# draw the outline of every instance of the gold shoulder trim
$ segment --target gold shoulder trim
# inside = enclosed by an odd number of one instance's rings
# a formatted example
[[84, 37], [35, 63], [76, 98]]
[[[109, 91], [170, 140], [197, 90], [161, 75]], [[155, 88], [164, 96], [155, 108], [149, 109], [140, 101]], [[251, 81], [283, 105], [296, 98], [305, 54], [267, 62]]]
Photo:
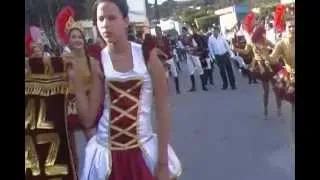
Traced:
[[67, 78], [65, 73], [57, 73], [52, 75], [42, 74], [32, 74], [30, 75], [25, 78], [25, 95], [50, 96], [60, 94], [67, 94], [67, 93], [69, 89]]

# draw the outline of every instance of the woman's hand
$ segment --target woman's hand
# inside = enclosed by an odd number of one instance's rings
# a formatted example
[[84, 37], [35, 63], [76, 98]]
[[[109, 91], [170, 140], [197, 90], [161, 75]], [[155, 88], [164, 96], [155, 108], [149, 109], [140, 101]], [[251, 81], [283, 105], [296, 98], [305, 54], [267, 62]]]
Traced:
[[66, 65], [67, 75], [69, 82], [74, 91], [85, 91], [85, 87], [84, 83], [81, 79], [81, 78], [77, 73], [78, 65], [76, 61], [70, 57], [68, 56], [67, 55], [64, 59]]
[[170, 180], [169, 170], [168, 168], [168, 164], [166, 163], [163, 164], [159, 163], [158, 164], [156, 168], [156, 180]]

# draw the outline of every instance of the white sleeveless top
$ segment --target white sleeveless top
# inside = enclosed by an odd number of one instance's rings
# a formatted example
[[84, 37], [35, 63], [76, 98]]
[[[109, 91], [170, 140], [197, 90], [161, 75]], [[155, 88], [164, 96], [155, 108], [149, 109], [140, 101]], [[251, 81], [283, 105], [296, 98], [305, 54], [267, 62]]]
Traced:
[[[153, 89], [151, 79], [145, 63], [142, 51], [141, 45], [131, 42], [132, 53], [133, 61], [133, 69], [127, 72], [119, 72], [114, 69], [111, 60], [107, 47], [101, 51], [102, 63], [106, 82], [109, 81], [125, 81], [133, 79], [143, 79], [143, 83], [140, 94], [140, 106], [138, 114], [138, 134], [140, 138], [140, 142], [142, 143], [152, 136], [151, 115], [152, 111], [153, 97]], [[99, 143], [103, 143], [103, 145], [107, 145], [109, 136], [110, 104], [110, 99], [107, 86], [105, 90], [104, 110], [99, 122], [97, 130], [97, 139]]]
[[[124, 132], [121, 129], [118, 133], [113, 133], [113, 137], [111, 132], [115, 130], [114, 121], [121, 115], [127, 114], [126, 110], [121, 110], [121, 105], [116, 105], [124, 95], [129, 97], [123, 103], [126, 105], [126, 101], [130, 101], [130, 97], [135, 100], [135, 106], [139, 106], [135, 117], [128, 115], [128, 119], [134, 119], [136, 124], [135, 133], [134, 137], [138, 140], [138, 147], [142, 150], [142, 154], [146, 165], [152, 174], [154, 174], [158, 159], [158, 140], [157, 135], [152, 132], [151, 118], [153, 99], [153, 89], [151, 79], [144, 60], [141, 45], [131, 42], [133, 62], [133, 69], [125, 73], [117, 72], [114, 68], [107, 48], [103, 49], [101, 53], [102, 57], [102, 63], [104, 71], [106, 88], [103, 114], [99, 121], [96, 135], [91, 138], [86, 146], [84, 166], [83, 167], [80, 180], [108, 180], [112, 170], [112, 159], [111, 150], [115, 148], [122, 147], [123, 144], [113, 141], [112, 138]], [[168, 144], [168, 164], [171, 178], [176, 178], [180, 176], [182, 172], [181, 164], [172, 147]], [[139, 94], [139, 98], [130, 96], [130, 93], [135, 91], [130, 88], [125, 90], [117, 89], [116, 84], [120, 87], [120, 86], [128, 84], [131, 80], [135, 83], [138, 82], [139, 89], [134, 93]], [[118, 117], [117, 118], [114, 114], [111, 120], [112, 112], [119, 111]], [[110, 95], [109, 90], [118, 93], [116, 99], [114, 94]], [[130, 131], [126, 131], [125, 135], [132, 135]], [[118, 82], [127, 82], [122, 84]]]

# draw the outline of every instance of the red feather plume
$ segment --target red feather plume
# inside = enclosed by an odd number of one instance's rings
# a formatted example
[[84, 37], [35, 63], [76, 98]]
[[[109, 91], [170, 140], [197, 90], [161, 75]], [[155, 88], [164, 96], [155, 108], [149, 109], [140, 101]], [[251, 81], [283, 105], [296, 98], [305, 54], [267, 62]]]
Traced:
[[28, 31], [25, 36], [25, 50], [27, 54], [27, 56], [31, 56], [32, 52], [32, 48], [31, 46], [33, 41], [31, 35], [30, 31]]
[[274, 18], [275, 29], [279, 32], [283, 32], [285, 28], [284, 17], [286, 12], [286, 8], [285, 5], [281, 4], [278, 4], [276, 7]]
[[73, 9], [69, 6], [67, 6], [63, 8], [58, 14], [55, 21], [55, 29], [58, 39], [62, 42], [60, 43], [67, 44], [68, 42], [68, 35], [66, 31], [66, 25], [70, 17], [74, 17], [75, 13]]
[[253, 27], [255, 19], [255, 13], [251, 12], [249, 12], [246, 16], [244, 20], [244, 27], [245, 31], [247, 31], [250, 35], [253, 31], [254, 27]]

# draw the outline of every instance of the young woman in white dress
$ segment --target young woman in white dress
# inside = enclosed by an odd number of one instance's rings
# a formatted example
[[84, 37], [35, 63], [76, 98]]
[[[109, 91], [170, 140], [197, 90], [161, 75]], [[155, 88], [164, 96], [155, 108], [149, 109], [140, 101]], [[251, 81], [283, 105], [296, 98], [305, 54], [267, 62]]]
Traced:
[[[71, 61], [68, 71], [69, 79], [75, 88], [75, 93], [77, 101], [77, 109], [81, 122], [84, 127], [91, 127], [94, 123], [95, 117], [99, 109], [100, 103], [99, 99], [104, 98], [104, 107], [103, 114], [99, 121], [96, 134], [91, 138], [86, 147], [85, 152], [85, 161], [80, 180], [152, 180], [155, 178], [159, 180], [164, 180], [175, 179], [181, 175], [181, 164], [173, 150], [169, 144], [171, 115], [170, 117], [170, 108], [165, 71], [157, 55], [158, 51], [155, 47], [149, 53], [143, 53], [142, 46], [127, 40], [127, 29], [129, 24], [128, 13], [128, 6], [125, 0], [97, 0], [95, 5], [94, 20], [97, 26], [99, 34], [107, 44], [106, 48], [102, 50], [101, 55], [103, 68], [101, 69], [98, 63], [91, 62], [92, 72], [92, 84], [89, 95], [90, 96], [86, 96], [83, 83], [75, 74], [74, 69], [77, 65], [76, 61]], [[157, 135], [153, 133], [151, 125], [151, 115], [153, 101], [156, 106]], [[149, 54], [145, 58], [144, 54]], [[100, 96], [104, 93], [104, 97]]]

